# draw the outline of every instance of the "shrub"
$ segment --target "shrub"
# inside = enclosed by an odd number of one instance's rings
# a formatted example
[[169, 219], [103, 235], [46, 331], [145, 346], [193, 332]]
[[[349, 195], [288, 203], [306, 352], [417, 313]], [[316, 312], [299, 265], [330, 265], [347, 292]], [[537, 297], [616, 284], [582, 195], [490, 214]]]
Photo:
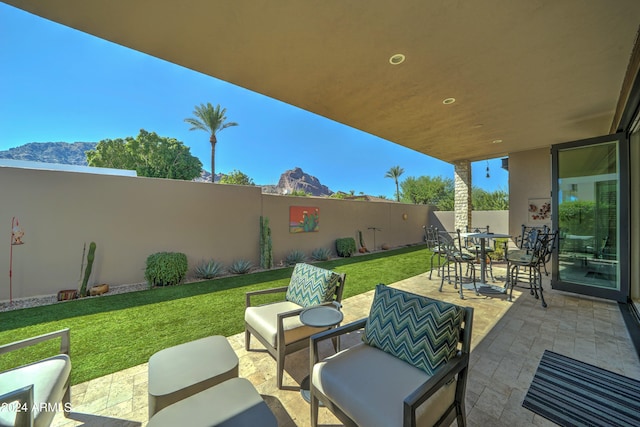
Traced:
[[174, 285], [180, 283], [186, 275], [188, 267], [187, 257], [184, 253], [166, 252], [159, 252], [149, 256], [146, 261], [145, 277], [150, 287], [155, 286], [163, 286]]
[[285, 261], [287, 265], [294, 265], [298, 263], [304, 262], [306, 258], [305, 253], [299, 250], [293, 250], [286, 256]]
[[332, 254], [330, 249], [326, 248], [317, 248], [312, 251], [311, 257], [316, 261], [324, 261], [328, 260], [331, 256]]
[[253, 269], [253, 265], [250, 261], [243, 259], [239, 259], [241, 260], [236, 260], [232, 262], [228, 269], [229, 272], [235, 274], [245, 274], [249, 272]]
[[340, 238], [336, 239], [336, 251], [339, 257], [349, 257], [356, 252], [356, 248], [355, 239], [351, 237], [347, 237], [345, 238]]
[[223, 273], [223, 265], [211, 259], [209, 260], [203, 260], [198, 264], [194, 268], [194, 274], [197, 278], [206, 279], [211, 279]]

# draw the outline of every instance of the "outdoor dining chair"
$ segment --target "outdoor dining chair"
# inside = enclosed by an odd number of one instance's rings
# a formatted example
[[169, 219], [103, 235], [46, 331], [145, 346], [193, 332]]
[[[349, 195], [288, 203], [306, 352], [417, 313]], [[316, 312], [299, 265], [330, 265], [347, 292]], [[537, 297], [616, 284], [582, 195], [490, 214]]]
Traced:
[[459, 289], [460, 298], [464, 299], [463, 285], [466, 277], [469, 277], [473, 285], [476, 295], [480, 295], [476, 285], [476, 273], [475, 268], [477, 264], [475, 255], [467, 252], [462, 244], [460, 229], [453, 233], [448, 233], [444, 232], [440, 234], [441, 238], [441, 247], [444, 252], [446, 263], [442, 267], [441, 282], [439, 290], [442, 293], [445, 279], [450, 283], [452, 282], [451, 266], [453, 269], [453, 279], [454, 289]]

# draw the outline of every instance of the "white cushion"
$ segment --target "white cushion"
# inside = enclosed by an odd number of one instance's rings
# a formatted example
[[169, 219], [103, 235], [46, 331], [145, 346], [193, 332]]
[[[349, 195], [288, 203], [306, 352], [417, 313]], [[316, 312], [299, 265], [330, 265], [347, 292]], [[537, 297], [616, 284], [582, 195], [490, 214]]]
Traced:
[[[265, 305], [252, 307], [248, 307], [245, 311], [245, 319], [246, 323], [252, 326], [260, 336], [264, 337], [274, 348], [277, 347], [277, 314], [303, 308], [299, 305], [290, 301], [284, 301]], [[299, 316], [294, 316], [284, 319], [283, 323], [285, 331], [285, 345], [309, 337], [318, 332], [328, 329], [324, 328], [310, 327], [305, 325], [300, 321]]]
[[[361, 343], [314, 365], [312, 376], [313, 385], [333, 402], [358, 425], [370, 427], [386, 427], [401, 426], [403, 422], [403, 400], [430, 377], [427, 373], [379, 349]], [[417, 409], [417, 426], [432, 426], [453, 402], [455, 397], [455, 380], [439, 390]]]

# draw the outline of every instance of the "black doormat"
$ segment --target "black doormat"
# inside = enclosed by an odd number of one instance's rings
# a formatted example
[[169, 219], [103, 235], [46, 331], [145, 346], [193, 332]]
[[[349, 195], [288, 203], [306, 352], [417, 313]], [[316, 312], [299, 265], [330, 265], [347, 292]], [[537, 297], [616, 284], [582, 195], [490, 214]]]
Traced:
[[561, 426], [640, 426], [640, 382], [577, 360], [546, 350], [545, 351], [523, 403], [524, 407]]

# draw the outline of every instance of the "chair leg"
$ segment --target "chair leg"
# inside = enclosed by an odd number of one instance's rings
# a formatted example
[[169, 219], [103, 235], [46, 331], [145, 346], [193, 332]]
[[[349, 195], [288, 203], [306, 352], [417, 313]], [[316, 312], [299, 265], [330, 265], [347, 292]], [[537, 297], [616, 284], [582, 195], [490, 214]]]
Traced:
[[480, 294], [477, 288], [476, 283], [476, 275], [475, 266], [472, 266], [472, 280], [476, 296], [479, 296]]
[[[464, 299], [463, 290], [463, 282], [462, 269], [462, 265], [461, 263], [457, 263], [455, 264], [456, 268], [456, 277], [454, 283], [455, 284], [457, 284], [459, 277], [460, 285], [459, 292], [461, 300], [462, 299]], [[460, 274], [458, 277], [458, 265], [459, 267]]]
[[545, 308], [547, 307], [547, 304], [545, 300], [544, 301], [542, 282], [542, 273], [538, 267], [537, 272], [537, 276], [539, 280], [537, 283], [539, 284], [535, 287], [537, 288], [539, 287], [541, 303], [542, 307]]
[[285, 356], [281, 351], [282, 350], [278, 349], [278, 357], [276, 362], [277, 364], [277, 385], [278, 389], [282, 389], [283, 379]]
[[[507, 284], [510, 288], [510, 290], [508, 300], [510, 303], [512, 300], [512, 295], [514, 286], [517, 280], [517, 266], [511, 266], [511, 267], [507, 269]], [[515, 273], [515, 278], [514, 276]]]
[[66, 389], [62, 399], [63, 406], [63, 410], [65, 418], [68, 418], [70, 414], [71, 404], [71, 390], [70, 381], [68, 378], [66, 385]]
[[310, 415], [311, 419], [311, 426], [313, 427], [317, 427], [318, 423], [319, 399], [318, 401], [317, 397], [312, 393], [311, 394], [310, 411], [311, 411]]
[[249, 351], [250, 347], [250, 338], [251, 334], [249, 330], [245, 328], [245, 350]]
[[433, 261], [435, 254], [436, 253], [432, 253], [430, 261], [430, 268], [429, 275], [429, 279], [430, 281], [432, 277], [433, 265]]

